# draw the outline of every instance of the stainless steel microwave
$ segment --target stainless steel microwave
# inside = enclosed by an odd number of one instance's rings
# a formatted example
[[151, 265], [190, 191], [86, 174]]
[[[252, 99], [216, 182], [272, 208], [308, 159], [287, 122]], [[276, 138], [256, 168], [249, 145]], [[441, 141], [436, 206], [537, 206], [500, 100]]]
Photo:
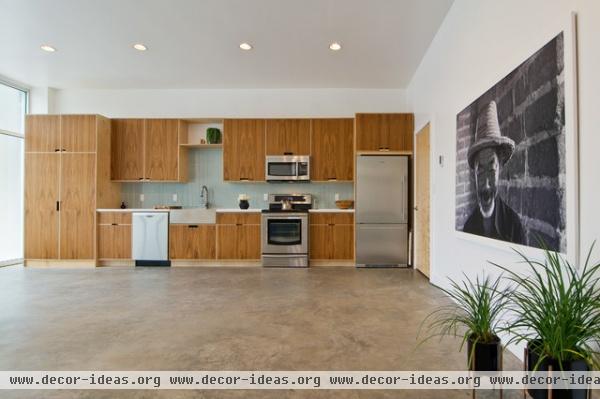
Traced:
[[287, 155], [285, 156], [267, 156], [265, 165], [266, 169], [265, 173], [266, 181], [274, 182], [281, 181], [310, 181], [310, 156], [303, 156]]

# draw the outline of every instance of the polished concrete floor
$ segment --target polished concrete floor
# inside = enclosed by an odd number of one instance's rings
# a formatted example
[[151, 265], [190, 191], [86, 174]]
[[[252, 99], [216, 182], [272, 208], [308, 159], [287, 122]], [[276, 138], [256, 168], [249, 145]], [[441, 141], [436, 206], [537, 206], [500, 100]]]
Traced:
[[[0, 370], [456, 370], [465, 368], [466, 355], [458, 352], [459, 341], [455, 339], [433, 340], [417, 348], [417, 332], [423, 318], [447, 299], [420, 274], [411, 270], [385, 269], [359, 270], [352, 268], [276, 269], [248, 268], [173, 268], [25, 269], [21, 267], [4, 267], [0, 272]], [[386, 398], [469, 398], [472, 393], [464, 391], [324, 391], [63, 391], [0, 391], [0, 398]], [[505, 354], [505, 370], [521, 367], [513, 355]], [[513, 391], [508, 397], [521, 397], [519, 392]]]

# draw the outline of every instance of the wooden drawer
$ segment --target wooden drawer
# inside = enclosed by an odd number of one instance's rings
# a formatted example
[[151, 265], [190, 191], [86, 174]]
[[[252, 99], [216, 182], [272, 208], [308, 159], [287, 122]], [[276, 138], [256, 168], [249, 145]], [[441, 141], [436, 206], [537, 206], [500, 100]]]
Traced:
[[215, 259], [216, 255], [216, 226], [211, 224], [185, 225], [178, 224], [169, 226], [169, 251], [171, 259]]
[[225, 213], [217, 213], [216, 218], [218, 224], [255, 225], [261, 223], [261, 213], [256, 213], [229, 212]]
[[354, 214], [345, 212], [344, 213], [334, 212], [329, 213], [310, 213], [310, 224], [313, 225], [326, 224], [324, 225], [336, 224], [354, 224]]
[[98, 212], [98, 225], [110, 225], [114, 224], [121, 225], [131, 225], [131, 212]]
[[131, 259], [131, 226], [127, 225], [102, 225], [98, 227], [98, 259]]

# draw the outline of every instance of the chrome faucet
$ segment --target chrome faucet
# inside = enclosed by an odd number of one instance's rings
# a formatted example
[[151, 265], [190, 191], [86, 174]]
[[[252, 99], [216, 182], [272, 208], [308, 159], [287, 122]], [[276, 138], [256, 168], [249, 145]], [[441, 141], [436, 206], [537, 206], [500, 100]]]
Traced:
[[200, 206], [205, 209], [208, 209], [209, 207], [208, 194], [208, 189], [204, 184], [201, 189], [201, 204]]

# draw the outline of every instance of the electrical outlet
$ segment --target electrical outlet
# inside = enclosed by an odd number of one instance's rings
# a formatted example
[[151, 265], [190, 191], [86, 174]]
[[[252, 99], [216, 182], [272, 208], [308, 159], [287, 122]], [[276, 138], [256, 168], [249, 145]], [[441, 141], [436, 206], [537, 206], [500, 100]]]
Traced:
[[268, 201], [268, 194], [266, 193], [263, 194], [263, 199], [264, 201]]
[[339, 201], [340, 198], [339, 193], [335, 193], [335, 197], [334, 195], [335, 201]]
[[439, 157], [439, 165], [442, 167], [444, 167], [444, 157], [445, 156], [441, 155]]
[[145, 200], [144, 195], [145, 194], [140, 194], [140, 195], [139, 199], [140, 197], [140, 202], [144, 202], [144, 198]]
[[175, 192], [172, 196], [172, 199], [175, 204], [178, 200], [178, 196]]

